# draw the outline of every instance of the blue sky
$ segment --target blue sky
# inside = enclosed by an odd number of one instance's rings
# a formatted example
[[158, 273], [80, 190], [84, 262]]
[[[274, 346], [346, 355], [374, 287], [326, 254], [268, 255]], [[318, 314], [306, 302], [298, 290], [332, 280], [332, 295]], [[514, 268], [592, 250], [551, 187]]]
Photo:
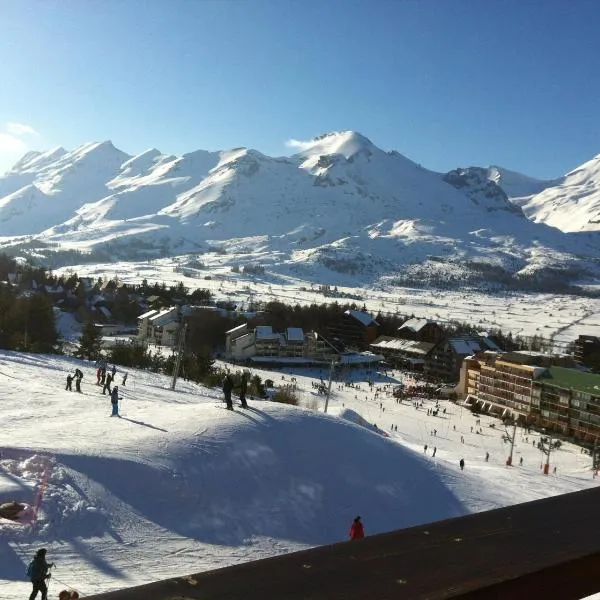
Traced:
[[174, 155], [193, 150], [249, 146], [271, 155], [289, 154], [286, 139], [307, 139], [330, 130], [357, 129], [385, 150], [394, 149], [429, 168], [444, 171], [458, 166], [497, 164], [538, 177], [557, 177], [600, 152], [600, 3], [596, 0], [175, 0], [18, 0], [0, 0], [0, 173], [10, 166], [24, 150], [61, 145], [69, 149], [87, 141], [109, 139], [132, 155], [153, 146]]

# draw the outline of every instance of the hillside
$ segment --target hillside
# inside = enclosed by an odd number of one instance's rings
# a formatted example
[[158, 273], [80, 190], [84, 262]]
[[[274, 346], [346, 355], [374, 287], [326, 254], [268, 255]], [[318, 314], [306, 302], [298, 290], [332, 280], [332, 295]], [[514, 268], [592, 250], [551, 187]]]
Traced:
[[[122, 393], [121, 418], [111, 418], [108, 399], [94, 384], [94, 368], [69, 358], [1, 352], [0, 380], [11, 393], [4, 399], [0, 446], [0, 499], [32, 503], [47, 473], [48, 482], [34, 529], [1, 522], [0, 531], [6, 543], [0, 553], [0, 596], [6, 600], [19, 600], [29, 589], [23, 578], [28, 558], [42, 543], [57, 566], [53, 586], [70, 585], [86, 594], [226, 565], [346, 539], [348, 524], [360, 513], [370, 534], [596, 485], [589, 472], [590, 458], [568, 443], [553, 457], [558, 476], [540, 476], [538, 451], [520, 438], [514, 452], [526, 459], [523, 468], [509, 470], [504, 466], [505, 450], [498, 431], [488, 427], [495, 420], [482, 416], [483, 435], [473, 433], [474, 417], [447, 402], [443, 418], [431, 417], [407, 403], [399, 406], [390, 396], [374, 399], [363, 380], [367, 375], [379, 384], [398, 382], [401, 377], [357, 371], [347, 375], [358, 387], [334, 388], [330, 410], [341, 417], [251, 399], [251, 410], [231, 413], [222, 408], [220, 393], [180, 380], [173, 392], [168, 377], [131, 369]], [[311, 384], [318, 372], [296, 371], [300, 396], [306, 404], [320, 403]], [[77, 366], [84, 370], [83, 394], [64, 391], [65, 376]], [[256, 371], [264, 378], [280, 379], [282, 372]], [[465, 457], [468, 466], [462, 473], [457, 466], [459, 457]], [[392, 423], [398, 424], [399, 433], [390, 433]], [[439, 449], [435, 458], [430, 455], [434, 444]]]
[[511, 191], [538, 190], [541, 183], [496, 167], [483, 172], [460, 170], [442, 176], [420, 166], [396, 152], [384, 152], [361, 134], [349, 131], [326, 134], [302, 145], [301, 151], [290, 157], [274, 158], [244, 147], [220, 152], [195, 151], [178, 158], [153, 149], [132, 158], [108, 142], [86, 145], [68, 153], [61, 148], [45, 153], [29, 153], [0, 180], [0, 248], [47, 258], [55, 266], [78, 262], [71, 250], [91, 253], [87, 260], [143, 259], [189, 253], [200, 255], [219, 253], [229, 265], [259, 262], [278, 274], [294, 274], [314, 281], [372, 283], [384, 276], [400, 283], [435, 282], [446, 285], [481, 284], [538, 288], [545, 285], [550, 288], [585, 279], [596, 280], [599, 274], [600, 246], [595, 238], [567, 235], [547, 225], [533, 223], [517, 208], [500, 185], [504, 182]]

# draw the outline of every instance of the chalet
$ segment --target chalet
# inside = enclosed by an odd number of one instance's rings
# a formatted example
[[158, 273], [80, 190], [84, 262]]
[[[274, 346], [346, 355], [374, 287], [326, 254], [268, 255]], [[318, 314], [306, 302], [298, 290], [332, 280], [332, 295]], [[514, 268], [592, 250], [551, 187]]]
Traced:
[[159, 311], [152, 309], [141, 315], [137, 318], [138, 328], [138, 338], [143, 339], [147, 339], [152, 337], [152, 331], [150, 321], [150, 317], [157, 315]]
[[445, 334], [444, 330], [440, 325], [433, 321], [426, 319], [411, 318], [406, 321], [398, 328], [397, 337], [408, 340], [437, 344], [444, 338]]
[[332, 322], [327, 328], [328, 337], [332, 343], [339, 344], [345, 348], [366, 349], [377, 337], [378, 329], [379, 325], [372, 315], [365, 311], [351, 309], [346, 311], [339, 317]]
[[428, 356], [424, 369], [425, 373], [433, 377], [453, 381], [458, 381], [461, 367], [464, 360], [467, 357], [486, 350], [498, 351], [499, 349], [489, 338], [484, 336], [464, 335], [456, 335], [447, 338], [436, 345]]
[[178, 335], [180, 328], [180, 317], [178, 307], [170, 307], [160, 311], [158, 314], [149, 317], [149, 324], [152, 330], [152, 341], [158, 345], [167, 346], [176, 346]]

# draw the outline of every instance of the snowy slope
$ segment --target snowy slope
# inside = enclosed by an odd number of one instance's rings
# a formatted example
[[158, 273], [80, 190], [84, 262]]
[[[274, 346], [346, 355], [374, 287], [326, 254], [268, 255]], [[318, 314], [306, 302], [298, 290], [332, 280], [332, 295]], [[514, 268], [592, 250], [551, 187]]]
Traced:
[[[564, 281], [597, 276], [600, 250], [597, 240], [565, 235], [551, 227], [530, 222], [505, 196], [500, 186], [504, 180], [511, 190], [538, 190], [540, 183], [501, 169], [463, 171], [452, 180], [427, 170], [396, 152], [384, 152], [356, 131], [330, 133], [299, 144], [298, 154], [276, 159], [244, 147], [220, 152], [197, 151], [180, 157], [163, 155], [155, 148], [133, 158], [116, 149], [111, 143], [89, 144], [66, 154], [61, 148], [50, 153], [26, 155], [0, 182], [0, 225], [4, 246], [18, 243], [9, 236], [34, 236], [45, 254], [44, 244], [65, 249], [96, 250], [129, 259], [218, 249], [233, 263], [259, 261], [281, 273], [302, 273], [313, 280], [324, 266], [328, 271], [327, 279], [350, 277], [367, 283], [394, 272], [410, 278], [440, 278], [447, 265], [452, 265], [459, 279], [482, 278], [482, 271], [495, 271], [499, 283], [511, 278], [536, 282], [558, 271]], [[35, 240], [27, 238], [27, 248], [35, 248]]]
[[513, 199], [523, 210], [527, 217], [537, 222], [545, 223], [566, 232], [585, 231], [600, 231], [600, 154], [591, 160], [565, 175], [553, 185], [534, 195], [527, 195]]
[[[401, 381], [403, 374], [345, 373], [344, 378], [354, 379], [353, 387], [334, 385], [330, 408], [345, 419], [312, 411], [253, 400], [249, 411], [224, 411], [219, 393], [179, 380], [176, 391], [170, 391], [168, 377], [132, 370], [122, 391], [121, 418], [109, 418], [109, 401], [94, 384], [94, 370], [89, 364], [67, 358], [1, 352], [0, 380], [12, 393], [4, 399], [0, 435], [0, 499], [32, 502], [46, 473], [48, 480], [35, 528], [1, 523], [0, 532], [5, 542], [0, 551], [0, 596], [5, 600], [18, 600], [29, 591], [23, 574], [30, 555], [42, 544], [49, 548], [50, 558], [58, 563], [53, 586], [69, 585], [87, 594], [226, 565], [345, 539], [351, 518], [360, 513], [370, 534], [592, 486], [590, 459], [568, 444], [554, 455], [558, 476], [540, 476], [538, 451], [521, 437], [516, 444], [516, 458], [524, 456], [524, 468], [507, 469], [504, 465], [506, 450], [497, 431], [488, 427], [490, 419], [483, 417], [483, 435], [468, 430], [475, 418], [446, 402], [447, 413], [437, 418], [426, 416], [426, 406], [416, 411], [408, 402], [401, 406], [384, 392], [376, 400], [363, 379], [367, 377], [382, 385]], [[319, 372], [297, 371], [298, 393], [305, 402], [321, 401], [310, 384]], [[64, 378], [78, 366], [84, 370], [83, 394], [64, 391]], [[261, 376], [279, 380], [282, 372], [257, 371]], [[389, 439], [371, 431], [373, 423], [389, 434]], [[460, 457], [467, 461], [465, 473], [456, 467]], [[435, 459], [430, 456], [434, 445], [438, 447]], [[490, 451], [490, 462], [484, 462], [485, 451]], [[396, 422], [400, 433], [389, 431]]]

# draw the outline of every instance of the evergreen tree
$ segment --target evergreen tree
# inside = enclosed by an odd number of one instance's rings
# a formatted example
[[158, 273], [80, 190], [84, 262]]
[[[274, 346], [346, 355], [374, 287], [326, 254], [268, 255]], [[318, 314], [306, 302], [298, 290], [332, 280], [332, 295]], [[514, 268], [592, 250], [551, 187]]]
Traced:
[[94, 325], [93, 321], [89, 320], [85, 325], [82, 331], [79, 342], [79, 348], [75, 354], [77, 356], [91, 360], [96, 359], [99, 357], [102, 347], [102, 335], [100, 329]]

